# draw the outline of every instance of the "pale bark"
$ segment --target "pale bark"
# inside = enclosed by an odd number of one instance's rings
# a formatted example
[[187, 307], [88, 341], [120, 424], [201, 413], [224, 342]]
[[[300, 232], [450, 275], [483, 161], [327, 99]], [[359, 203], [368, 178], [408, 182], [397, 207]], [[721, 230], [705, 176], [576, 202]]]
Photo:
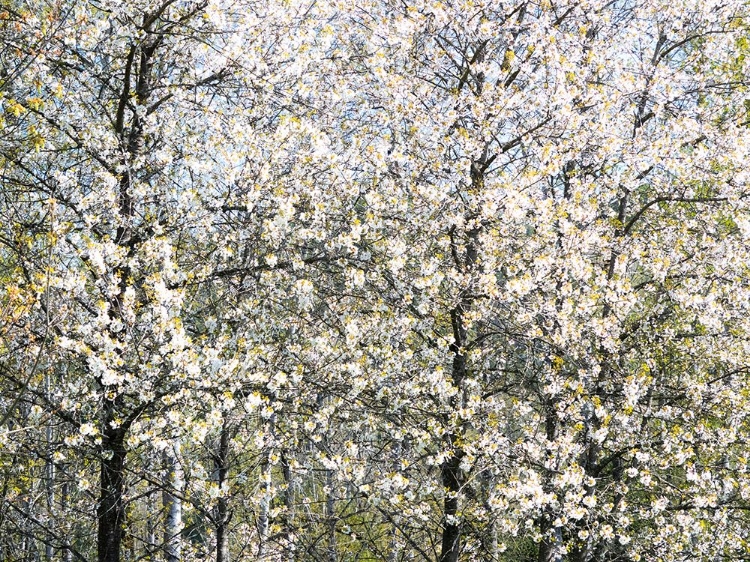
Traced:
[[179, 439], [174, 439], [171, 447], [165, 451], [164, 457], [167, 474], [167, 486], [163, 493], [163, 499], [166, 515], [164, 530], [164, 548], [167, 562], [180, 562], [182, 555], [182, 538], [181, 533], [183, 528], [182, 511], [182, 495], [184, 491], [185, 483], [180, 451], [181, 447]]
[[338, 559], [337, 550], [336, 525], [337, 521], [335, 511], [334, 478], [334, 474], [332, 470], [326, 470], [326, 505], [325, 514], [328, 527], [328, 552], [327, 556], [328, 562], [337, 562]]
[[[220, 494], [217, 505], [215, 521], [216, 529], [216, 562], [230, 562], [228, 529], [229, 519], [228, 503], [226, 497], [222, 494]], [[227, 479], [228, 474], [229, 450], [229, 431], [226, 420], [222, 426], [217, 450], [215, 456], [216, 480], [220, 490], [222, 490]]]

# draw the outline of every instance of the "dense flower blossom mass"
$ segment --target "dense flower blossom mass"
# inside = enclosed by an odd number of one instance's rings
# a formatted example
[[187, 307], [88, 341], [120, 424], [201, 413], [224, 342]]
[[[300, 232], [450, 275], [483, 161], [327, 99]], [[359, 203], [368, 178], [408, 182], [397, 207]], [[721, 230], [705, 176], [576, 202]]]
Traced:
[[0, 559], [11, 561], [435, 561], [601, 562], [747, 560], [750, 545], [750, 9], [738, 0], [92, 0], [5, 0], [0, 11]]

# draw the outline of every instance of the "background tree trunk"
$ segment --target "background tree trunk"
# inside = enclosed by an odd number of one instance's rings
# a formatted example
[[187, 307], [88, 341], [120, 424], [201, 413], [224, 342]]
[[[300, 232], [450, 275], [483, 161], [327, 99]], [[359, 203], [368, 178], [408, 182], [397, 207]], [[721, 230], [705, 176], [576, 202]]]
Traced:
[[166, 475], [166, 487], [163, 493], [163, 501], [166, 512], [164, 531], [164, 548], [167, 562], [180, 562], [182, 555], [182, 531], [183, 527], [182, 514], [182, 499], [185, 483], [181, 457], [181, 447], [179, 439], [174, 439], [168, 449], [164, 453], [164, 460]]

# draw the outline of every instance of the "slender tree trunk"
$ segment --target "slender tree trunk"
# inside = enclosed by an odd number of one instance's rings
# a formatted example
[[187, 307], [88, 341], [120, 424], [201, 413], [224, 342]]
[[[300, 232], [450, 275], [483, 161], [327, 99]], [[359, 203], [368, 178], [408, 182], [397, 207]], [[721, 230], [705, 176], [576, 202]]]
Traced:
[[489, 562], [498, 560], [498, 545], [496, 523], [489, 502], [495, 483], [495, 478], [491, 473], [487, 473], [482, 479], [483, 495], [488, 520], [486, 529], [482, 537], [482, 546]]
[[[62, 550], [62, 562], [72, 562], [73, 554], [71, 547], [71, 538], [68, 533], [65, 533], [63, 537], [64, 544]], [[61, 513], [67, 513], [68, 505], [68, 501], [70, 490], [70, 485], [67, 480], [62, 484], [60, 498], [61, 504], [60, 509]]]
[[258, 519], [258, 554], [257, 556], [258, 560], [263, 560], [267, 553], [266, 550], [269, 531], [269, 517], [271, 489], [271, 465], [266, 458], [261, 468], [261, 487], [262, 485], [260, 504], [260, 509]]
[[[149, 510], [146, 524], [147, 528], [146, 545], [146, 552], [149, 557], [153, 557], [157, 550], [156, 533], [157, 522], [154, 518], [158, 515]], [[146, 500], [148, 505], [152, 505], [153, 500], [152, 493], [148, 493]]]
[[[397, 562], [399, 554], [399, 546], [397, 525], [400, 519], [399, 515], [394, 513], [393, 518], [396, 525], [393, 525], [390, 534], [387, 558], [387, 562]], [[397, 441], [394, 448], [393, 454], [394, 456], [391, 469], [396, 473], [400, 468], [400, 460], [402, 456], [402, 441]]]
[[[144, 30], [147, 37], [138, 44], [131, 45], [127, 57], [119, 103], [116, 114], [114, 128], [127, 154], [120, 163], [124, 170], [119, 181], [118, 205], [121, 222], [116, 231], [115, 242], [130, 254], [134, 243], [132, 235], [136, 201], [132, 192], [130, 162], [142, 152], [144, 142], [142, 116], [136, 111], [132, 112], [129, 131], [125, 124], [125, 114], [134, 84], [137, 104], [143, 108], [147, 103], [150, 95], [154, 54], [164, 36], [154, 35], [152, 26], [155, 20], [147, 14], [143, 14]], [[105, 390], [104, 412], [102, 422], [102, 448], [100, 501], [98, 508], [98, 562], [119, 562], [124, 530], [125, 508], [123, 500], [125, 456], [125, 429], [111, 426], [118, 417], [118, 402], [107, 399]], [[110, 311], [113, 319], [118, 317], [121, 304], [119, 300], [126, 291], [130, 274], [130, 266], [124, 265], [115, 269], [115, 276], [119, 278], [120, 295], [115, 297], [116, 305]], [[121, 338], [122, 334], [111, 334], [114, 340]], [[137, 52], [139, 63], [135, 64]]]
[[[448, 434], [448, 444], [451, 449], [451, 456], [441, 464], [441, 479], [444, 490], [443, 527], [441, 546], [440, 562], [457, 562], [461, 548], [461, 524], [459, 518], [459, 500], [462, 489], [465, 484], [465, 479], [460, 466], [465, 453], [460, 444], [461, 436], [458, 431], [454, 430]], [[466, 356], [464, 347], [466, 343], [466, 332], [462, 318], [468, 304], [464, 298], [461, 305], [451, 311], [451, 318], [453, 326], [454, 342], [451, 347], [454, 354], [452, 366], [452, 381], [454, 386], [460, 390], [451, 398], [451, 407], [454, 412], [462, 408], [463, 396], [462, 389], [467, 372]], [[475, 253], [472, 262], [476, 259]]]
[[284, 500], [286, 509], [285, 517], [284, 536], [283, 545], [284, 543], [284, 559], [288, 562], [295, 562], [296, 557], [295, 552], [296, 549], [294, 531], [295, 506], [294, 501], [294, 477], [289, 460], [286, 454], [282, 452], [281, 457], [281, 461], [282, 471], [285, 482]]
[[115, 418], [114, 405], [107, 401], [105, 405], [105, 412], [102, 437], [102, 457], [100, 467], [100, 494], [97, 512], [98, 529], [97, 540], [98, 562], [119, 562], [121, 545], [124, 534], [125, 512], [125, 505], [123, 500], [126, 453], [124, 445], [124, 431], [119, 428], [113, 429], [110, 424]]
[[[461, 445], [461, 427], [452, 429], [447, 438], [452, 455], [442, 463], [440, 470], [441, 481], [444, 489], [443, 527], [439, 562], [457, 562], [461, 551], [461, 522], [459, 516], [459, 502], [463, 487], [466, 483], [461, 466], [465, 453]], [[459, 303], [451, 312], [451, 321], [454, 340], [450, 347], [453, 357], [451, 372], [453, 386], [459, 390], [451, 399], [450, 405], [453, 413], [463, 407], [465, 379], [468, 373], [466, 351], [468, 337], [465, 325], [465, 315], [470, 310], [473, 300], [473, 295], [464, 293], [461, 297]], [[467, 273], [472, 273], [477, 266], [479, 237], [481, 226], [475, 223], [477, 216], [469, 215], [466, 223], [475, 225], [467, 232], [463, 260], [459, 253], [455, 230], [451, 230], [451, 246], [456, 267]], [[489, 165], [483, 157], [471, 163], [471, 190], [477, 192], [483, 187], [485, 169]]]
[[334, 485], [334, 472], [331, 470], [326, 470], [326, 511], [325, 513], [328, 526], [328, 562], [337, 562], [338, 557], [337, 552], [336, 523]]
[[[272, 468], [270, 457], [272, 455], [276, 437], [276, 415], [272, 414], [265, 425], [265, 430], [269, 440], [269, 444], [264, 447], [263, 454], [263, 463], [261, 469], [261, 474], [262, 492], [258, 522], [259, 543], [258, 552], [258, 559], [261, 560], [267, 555], [270, 524], [270, 508], [272, 497]], [[270, 399], [275, 400], [275, 394], [273, 394]]]
[[[228, 529], [229, 517], [227, 499], [223, 494], [220, 494], [217, 507], [216, 516], [216, 562], [229, 562], [230, 560], [228, 541]], [[229, 430], [225, 419], [221, 430], [218, 450], [215, 457], [217, 479], [217, 483], [220, 489], [222, 489], [227, 478], [228, 472], [229, 438]]]
[[[55, 497], [54, 488], [56, 471], [54, 462], [51, 459], [46, 462], [45, 471], [45, 482], [47, 505], [47, 519], [49, 523], [54, 525], [55, 509]], [[49, 561], [53, 560], [54, 556], [54, 549], [50, 536], [45, 546], [45, 558]], [[52, 449], [53, 430], [51, 425], [47, 425], [46, 430], [46, 437], [48, 450]], [[50, 397], [50, 375], [45, 376], [45, 390], [48, 400]]]
[[167, 562], [180, 562], [182, 554], [182, 539], [181, 534], [183, 526], [182, 515], [182, 503], [181, 496], [184, 489], [184, 474], [180, 458], [180, 440], [174, 439], [171, 450], [165, 451], [164, 458], [167, 474], [168, 486], [163, 493], [163, 501], [166, 512], [166, 517], [164, 531], [164, 543]]
[[[457, 562], [461, 548], [461, 526], [458, 518], [459, 502], [459, 497], [463, 483], [460, 470], [460, 464], [464, 453], [459, 449], [455, 450], [451, 457], [441, 465], [441, 478], [445, 490], [444, 507], [444, 519], [441, 546], [440, 562]], [[454, 432], [450, 436], [450, 440], [455, 443], [458, 436]]]
[[[53, 507], [55, 498], [54, 490], [55, 468], [53, 462], [47, 462], [45, 483], [48, 507], [48, 522], [53, 525], [55, 524], [54, 519]], [[49, 561], [53, 560], [55, 550], [51, 541], [52, 540], [48, 540], [45, 546], [45, 558]], [[48, 433], [51, 431], [48, 427]]]
[[[551, 509], [546, 509], [542, 515], [539, 524], [541, 533], [543, 538], [539, 546], [538, 555], [538, 562], [562, 562], [561, 546], [562, 544], [562, 533], [560, 527], [554, 527], [554, 514]], [[552, 442], [556, 439], [557, 431], [557, 426], [555, 408], [553, 402], [545, 407], [546, 412], [545, 417], [545, 429], [547, 441]], [[551, 474], [545, 474], [544, 492], [548, 493], [552, 491]]]

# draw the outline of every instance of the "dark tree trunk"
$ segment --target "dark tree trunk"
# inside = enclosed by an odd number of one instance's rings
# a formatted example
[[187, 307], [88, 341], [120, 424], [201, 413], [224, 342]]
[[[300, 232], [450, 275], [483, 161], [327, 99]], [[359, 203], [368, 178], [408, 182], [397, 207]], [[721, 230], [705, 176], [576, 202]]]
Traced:
[[445, 489], [444, 510], [444, 522], [441, 549], [440, 562], [457, 562], [460, 550], [461, 529], [457, 517], [459, 506], [458, 498], [462, 485], [459, 466], [462, 458], [457, 454], [453, 454], [441, 467], [441, 474], [443, 485]]
[[[461, 468], [461, 462], [465, 455], [461, 442], [464, 423], [450, 432], [448, 439], [451, 455], [441, 466], [440, 470], [442, 483], [444, 488], [443, 524], [439, 562], [457, 562], [461, 551], [461, 522], [458, 517], [460, 496], [467, 480]], [[463, 293], [458, 305], [451, 311], [451, 322], [454, 341], [449, 348], [453, 355], [451, 372], [452, 383], [459, 391], [451, 398], [450, 405], [454, 412], [463, 407], [465, 382], [468, 372], [466, 352], [468, 337], [464, 319], [473, 302], [473, 294]], [[455, 229], [450, 230], [452, 253], [456, 266], [466, 272], [474, 272], [478, 260], [480, 225], [476, 225], [468, 231], [462, 258], [459, 252]], [[483, 187], [485, 170], [491, 161], [484, 156], [472, 163], [470, 171], [472, 191], [478, 191]], [[467, 223], [471, 224], [477, 217], [469, 214]]]
[[[124, 472], [126, 453], [124, 445], [126, 429], [122, 426], [112, 427], [122, 405], [119, 398], [109, 399], [106, 386], [102, 385], [105, 391], [102, 421], [102, 451], [100, 481], [100, 497], [97, 511], [98, 525], [97, 542], [98, 562], [119, 562], [125, 523], [125, 506], [123, 501], [124, 483]], [[116, 230], [115, 242], [131, 254], [133, 247], [133, 218], [135, 214], [135, 202], [131, 189], [130, 160], [140, 153], [143, 143], [142, 123], [138, 112], [132, 111], [130, 130], [126, 135], [125, 113], [132, 94], [131, 89], [134, 71], [136, 75], [136, 91], [138, 104], [142, 106], [147, 102], [150, 91], [151, 70], [153, 65], [153, 55], [161, 39], [153, 39], [139, 47], [131, 45], [127, 57], [115, 124], [115, 132], [125, 145], [128, 156], [120, 162], [124, 169], [119, 182], [119, 212], [122, 223]], [[111, 308], [110, 317], [118, 320], [121, 307], [120, 296], [126, 292], [131, 269], [125, 264], [114, 271], [119, 280], [120, 295], [114, 298], [116, 306]], [[145, 24], [153, 19], [147, 13], [144, 17], [144, 30], [150, 35], [152, 23]], [[140, 65], [135, 69], [136, 53], [140, 49]], [[112, 339], [119, 339], [122, 335], [111, 333]], [[113, 395], [117, 396], [116, 388]]]
[[[100, 497], [97, 511], [98, 529], [97, 545], [98, 557], [98, 562], [119, 562], [121, 546], [124, 534], [125, 514], [125, 505], [123, 499], [126, 452], [124, 445], [124, 432], [120, 429], [111, 429], [109, 422], [114, 416], [106, 414], [105, 419], [102, 446], [102, 456], [100, 467]], [[106, 411], [107, 414], [113, 414], [113, 407], [110, 403]]]
[[[460, 467], [464, 452], [458, 444], [460, 440], [458, 434], [452, 432], [449, 437], [452, 454], [441, 466], [441, 478], [445, 493], [444, 504], [444, 519], [441, 546], [440, 562], [457, 562], [461, 546], [461, 527], [458, 519], [459, 505], [459, 496], [464, 483]], [[453, 384], [460, 388], [466, 375], [466, 358], [461, 349], [465, 339], [465, 333], [461, 318], [461, 308], [452, 312], [452, 317], [454, 329], [455, 346], [452, 370]], [[454, 410], [460, 408], [461, 391], [451, 401], [451, 405]]]
[[[555, 514], [549, 506], [544, 510], [539, 523], [540, 531], [543, 537], [540, 543], [538, 553], [538, 562], [561, 562], [562, 558], [561, 553], [562, 533], [561, 529], [554, 527]], [[554, 442], [557, 435], [556, 407], [554, 401], [545, 405], [545, 432], [548, 443]], [[553, 490], [551, 473], [546, 473], [543, 486], [545, 493], [551, 493]]]

